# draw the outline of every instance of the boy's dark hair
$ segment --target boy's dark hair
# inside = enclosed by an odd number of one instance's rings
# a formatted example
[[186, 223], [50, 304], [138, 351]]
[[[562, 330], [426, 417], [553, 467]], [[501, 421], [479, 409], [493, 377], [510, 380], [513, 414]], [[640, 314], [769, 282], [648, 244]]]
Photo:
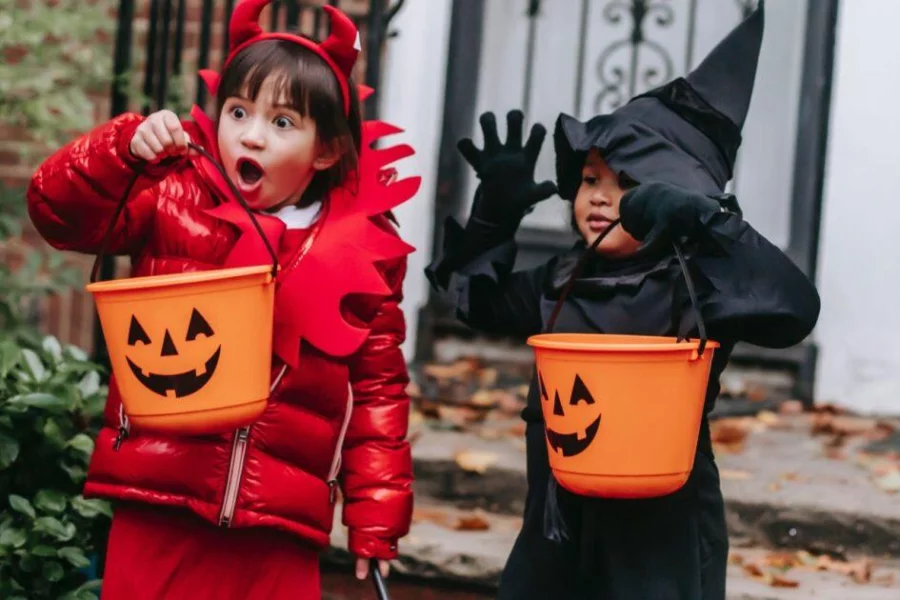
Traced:
[[237, 55], [224, 70], [217, 94], [217, 115], [220, 115], [228, 97], [243, 96], [255, 102], [265, 80], [272, 74], [276, 77], [274, 95], [284, 97], [301, 116], [311, 118], [317, 125], [317, 142], [335, 151], [340, 157], [333, 167], [315, 174], [301, 201], [321, 199], [357, 170], [361, 141], [361, 116], [358, 96], [354, 82], [349, 81], [350, 101], [350, 115], [344, 115], [341, 90], [335, 75], [323, 59], [301, 45], [284, 40], [266, 40], [251, 44]]

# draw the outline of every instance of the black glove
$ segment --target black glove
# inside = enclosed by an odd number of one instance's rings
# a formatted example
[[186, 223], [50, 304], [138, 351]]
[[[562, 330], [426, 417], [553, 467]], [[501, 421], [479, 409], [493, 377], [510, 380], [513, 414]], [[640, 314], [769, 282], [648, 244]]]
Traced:
[[534, 205], [556, 193], [556, 186], [551, 180], [538, 184], [534, 181], [535, 166], [547, 130], [541, 124], [535, 124], [526, 143], [522, 146], [522, 133], [523, 113], [517, 109], [507, 113], [507, 140], [503, 145], [499, 138], [494, 114], [490, 112], [482, 114], [480, 119], [484, 140], [484, 149], [479, 151], [469, 137], [458, 141], [458, 148], [465, 159], [475, 170], [481, 182], [475, 196], [470, 219], [490, 228], [510, 229], [514, 232], [522, 218]]
[[629, 190], [621, 199], [619, 210], [622, 227], [633, 237], [638, 240], [653, 239], [665, 235], [672, 237], [693, 235], [701, 226], [705, 215], [721, 211], [721, 206], [716, 200], [667, 183], [653, 182], [640, 185]]

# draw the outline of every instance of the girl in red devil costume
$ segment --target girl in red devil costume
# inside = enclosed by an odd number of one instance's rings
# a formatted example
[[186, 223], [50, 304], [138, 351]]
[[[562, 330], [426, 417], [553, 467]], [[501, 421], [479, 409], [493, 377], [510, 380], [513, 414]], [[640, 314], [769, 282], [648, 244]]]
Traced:
[[[391, 181], [388, 165], [414, 152], [405, 144], [375, 151], [373, 142], [399, 130], [382, 122], [360, 122], [358, 92], [349, 77], [360, 49], [358, 32], [346, 15], [326, 5], [333, 31], [321, 45], [288, 33], [264, 33], [257, 22], [268, 0], [242, 0], [230, 22], [231, 48], [222, 74], [200, 73], [218, 102], [215, 121], [195, 106], [191, 122], [181, 122], [170, 112], [122, 115], [64, 147], [37, 169], [28, 192], [29, 214], [40, 233], [56, 248], [97, 254], [119, 200], [127, 194], [124, 213], [111, 232], [110, 252], [131, 257], [135, 276], [263, 264], [269, 260], [265, 245], [231, 192], [232, 182], [254, 211], [280, 262], [275, 311], [272, 388], [267, 410], [253, 425], [228, 435], [176, 438], [129, 430], [114, 380], [84, 494], [118, 501], [108, 545], [103, 598], [311, 599], [320, 597], [317, 553], [328, 544], [340, 484], [350, 551], [357, 556], [357, 575], [365, 576], [369, 559], [385, 561], [397, 556], [397, 540], [408, 532], [412, 506], [406, 366], [400, 350], [405, 326], [399, 306], [409, 247], [394, 232], [385, 214], [417, 192], [419, 178]], [[202, 147], [223, 166], [231, 182], [225, 181], [205, 154], [188, 151], [188, 141]]]

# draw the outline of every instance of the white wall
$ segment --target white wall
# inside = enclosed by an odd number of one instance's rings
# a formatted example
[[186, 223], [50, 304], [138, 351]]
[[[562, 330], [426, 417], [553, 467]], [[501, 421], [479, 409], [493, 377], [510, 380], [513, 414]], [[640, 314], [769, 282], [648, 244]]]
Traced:
[[893, 0], [853, 0], [840, 2], [836, 59], [819, 259], [819, 287], [824, 305], [815, 337], [822, 351], [817, 371], [817, 400], [835, 402], [863, 412], [900, 413], [900, 175], [900, 115], [897, 110], [900, 93], [900, 38], [896, 34], [896, 23], [900, 21], [900, 2]]
[[398, 31], [399, 35], [387, 41], [380, 92], [380, 118], [403, 128], [405, 132], [385, 139], [383, 144], [408, 143], [415, 148], [417, 154], [396, 164], [401, 176], [421, 175], [422, 184], [418, 194], [396, 211], [402, 237], [418, 249], [409, 258], [402, 308], [406, 317], [408, 335], [403, 350], [408, 361], [412, 359], [415, 346], [418, 311], [428, 299], [428, 285], [423, 271], [431, 258], [435, 189], [444, 98], [451, 5], [451, 0], [411, 0], [406, 2], [393, 21], [390, 29]]

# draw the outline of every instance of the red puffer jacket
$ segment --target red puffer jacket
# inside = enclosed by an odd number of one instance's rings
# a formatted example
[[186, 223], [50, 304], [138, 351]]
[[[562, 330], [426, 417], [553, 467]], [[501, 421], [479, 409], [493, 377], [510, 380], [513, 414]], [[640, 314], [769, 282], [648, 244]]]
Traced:
[[[113, 448], [120, 422], [120, 397], [113, 381], [104, 421], [89, 472], [85, 495], [185, 507], [210, 522], [233, 527], [266, 526], [289, 531], [320, 547], [327, 545], [335, 506], [335, 485], [340, 481], [344, 498], [343, 522], [349, 527], [350, 551], [362, 557], [395, 558], [398, 538], [407, 534], [412, 511], [411, 460], [406, 436], [408, 419], [407, 370], [399, 347], [406, 331], [399, 305], [406, 264], [404, 257], [376, 266], [390, 289], [389, 296], [353, 295], [341, 304], [347, 321], [370, 330], [365, 342], [350, 357], [334, 358], [304, 343], [297, 368], [284, 368], [276, 356], [273, 369], [274, 389], [265, 412], [251, 428], [229, 435], [174, 438], [135, 432], [116, 452]], [[152, 275], [212, 269], [221, 266], [240, 235], [236, 227], [205, 212], [221, 202], [220, 194], [193, 157], [166, 168], [150, 167], [135, 187], [111, 239], [110, 253], [131, 256], [134, 275]], [[35, 172], [28, 194], [29, 213], [39, 232], [57, 249], [97, 254], [110, 219], [137, 167], [127, 148], [141, 117], [130, 113], [117, 118], [61, 149]], [[292, 260], [306, 233], [284, 237], [278, 250], [283, 267]], [[193, 140], [204, 138], [193, 122], [184, 123]], [[383, 217], [375, 223], [396, 235]]]

